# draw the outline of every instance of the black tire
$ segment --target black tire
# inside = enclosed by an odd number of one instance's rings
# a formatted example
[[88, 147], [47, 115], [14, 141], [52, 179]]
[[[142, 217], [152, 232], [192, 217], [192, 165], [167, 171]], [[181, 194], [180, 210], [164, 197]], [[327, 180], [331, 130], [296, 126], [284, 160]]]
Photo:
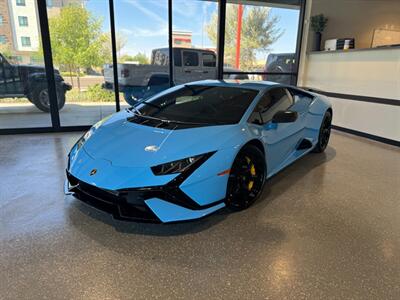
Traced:
[[[40, 83], [35, 86], [35, 87], [32, 92], [30, 97], [31, 97], [33, 104], [40, 110], [47, 113], [50, 112], [50, 105], [48, 93], [47, 84], [45, 83]], [[65, 93], [66, 93], [61, 87], [57, 87], [57, 94], [58, 106], [59, 110], [63, 108], [65, 104]]]
[[318, 141], [312, 152], [316, 153], [320, 153], [324, 151], [326, 148], [328, 144], [330, 136], [331, 130], [332, 114], [328, 110], [325, 114], [323, 119], [321, 125], [319, 133]]
[[247, 208], [256, 201], [258, 197], [261, 193], [264, 186], [266, 175], [266, 166], [264, 153], [260, 149], [253, 145], [248, 145], [243, 147], [236, 157], [231, 168], [227, 186], [227, 193], [225, 202], [227, 207], [233, 210], [242, 210]]

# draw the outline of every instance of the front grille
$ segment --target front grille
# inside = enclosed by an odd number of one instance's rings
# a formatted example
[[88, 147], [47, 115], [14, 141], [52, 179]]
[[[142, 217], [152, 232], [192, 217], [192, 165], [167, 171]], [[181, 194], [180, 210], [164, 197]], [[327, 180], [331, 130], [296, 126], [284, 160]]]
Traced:
[[[115, 219], [124, 220], [134, 220], [138, 221], [159, 223], [160, 221], [157, 217], [144, 203], [144, 199], [139, 197], [135, 198], [135, 193], [118, 193], [118, 195], [81, 181], [67, 172], [67, 176], [68, 180], [73, 187], [72, 190], [74, 197], [102, 211], [112, 214]], [[129, 197], [129, 203], [127, 200]]]

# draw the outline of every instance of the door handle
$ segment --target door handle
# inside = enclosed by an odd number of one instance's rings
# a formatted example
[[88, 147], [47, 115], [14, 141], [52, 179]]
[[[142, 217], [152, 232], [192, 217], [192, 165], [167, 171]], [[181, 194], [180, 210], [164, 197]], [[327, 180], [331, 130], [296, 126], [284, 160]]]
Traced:
[[191, 73], [191, 71], [190, 70], [186, 70], [183, 72], [187, 73]]
[[204, 74], [210, 73], [207, 71], [203, 71]]

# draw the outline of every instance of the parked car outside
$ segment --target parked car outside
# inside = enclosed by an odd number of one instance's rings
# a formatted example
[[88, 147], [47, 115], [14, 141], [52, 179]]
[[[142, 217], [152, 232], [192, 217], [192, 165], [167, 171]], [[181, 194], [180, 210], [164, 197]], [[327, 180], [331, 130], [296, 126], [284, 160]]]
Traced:
[[[264, 70], [264, 72], [279, 73], [288, 73], [292, 72], [295, 64], [295, 53], [280, 53], [274, 54], [272, 53], [268, 55]], [[267, 74], [263, 76], [263, 80], [276, 82], [283, 84], [291, 84], [291, 75]]]
[[[9, 61], [0, 53], [0, 98], [23, 98], [25, 97], [39, 109], [44, 112], [50, 112], [50, 104], [46, 74], [44, 66], [26, 65], [13, 64], [13, 63]], [[73, 87], [70, 84], [66, 83], [58, 70], [54, 69], [54, 74], [56, 85], [58, 104], [59, 109], [63, 108], [65, 101], [65, 93]]]

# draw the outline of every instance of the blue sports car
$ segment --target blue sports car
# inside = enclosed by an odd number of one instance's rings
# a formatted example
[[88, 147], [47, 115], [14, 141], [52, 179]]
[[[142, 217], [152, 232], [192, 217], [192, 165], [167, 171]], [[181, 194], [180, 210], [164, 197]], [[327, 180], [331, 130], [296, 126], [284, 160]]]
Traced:
[[141, 102], [130, 108], [112, 115], [95, 124], [72, 148], [68, 157], [66, 192], [91, 205], [111, 213], [115, 218], [159, 222], [173, 222], [201, 218], [225, 207], [235, 210], [241, 210], [250, 206], [260, 194], [267, 179], [309, 152], [323, 152], [327, 146], [331, 132], [332, 107], [324, 97], [295, 87], [268, 82], [210, 80], [175, 86]]

